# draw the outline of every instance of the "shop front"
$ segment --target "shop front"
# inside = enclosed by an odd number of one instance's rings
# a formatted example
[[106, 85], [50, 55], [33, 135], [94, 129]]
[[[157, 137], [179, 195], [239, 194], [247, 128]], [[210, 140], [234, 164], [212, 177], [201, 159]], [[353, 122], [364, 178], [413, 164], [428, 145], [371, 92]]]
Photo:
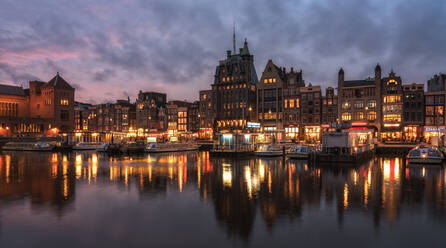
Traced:
[[295, 126], [291, 125], [289, 127], [285, 127], [285, 136], [286, 138], [291, 140], [291, 141], [295, 142], [299, 140], [299, 128]]
[[408, 125], [404, 127], [403, 132], [403, 138], [404, 142], [409, 143], [417, 143], [419, 142], [422, 135], [422, 127], [418, 125]]
[[321, 127], [319, 126], [305, 126], [304, 128], [304, 132], [305, 142], [311, 144], [316, 144], [320, 143], [321, 133]]
[[403, 141], [403, 131], [401, 127], [401, 124], [397, 123], [385, 123], [381, 132], [381, 141], [384, 143], [402, 143]]
[[424, 129], [424, 138], [427, 143], [430, 143], [432, 138], [432, 137], [436, 137], [440, 138], [445, 135], [445, 126], [425, 126]]

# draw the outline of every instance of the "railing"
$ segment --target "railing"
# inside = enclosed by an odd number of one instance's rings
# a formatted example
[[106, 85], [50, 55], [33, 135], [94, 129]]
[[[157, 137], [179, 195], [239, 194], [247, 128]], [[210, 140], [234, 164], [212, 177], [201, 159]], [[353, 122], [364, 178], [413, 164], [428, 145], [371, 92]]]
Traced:
[[369, 145], [364, 145], [360, 146], [347, 148], [348, 147], [332, 147], [328, 148], [326, 147], [321, 150], [325, 153], [327, 153], [339, 155], [355, 155], [360, 154], [364, 152], [370, 151], [374, 149], [374, 144], [367, 144]]
[[255, 145], [253, 144], [238, 144], [226, 145], [214, 144], [212, 151], [213, 149], [213, 151], [232, 152], [250, 152], [255, 150]]

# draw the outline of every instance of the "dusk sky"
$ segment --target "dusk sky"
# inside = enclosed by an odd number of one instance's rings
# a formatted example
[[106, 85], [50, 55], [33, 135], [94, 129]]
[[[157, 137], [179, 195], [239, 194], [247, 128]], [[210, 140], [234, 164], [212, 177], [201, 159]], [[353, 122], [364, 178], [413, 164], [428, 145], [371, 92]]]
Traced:
[[277, 65], [302, 69], [305, 81], [326, 86], [335, 86], [339, 67], [344, 67], [346, 80], [373, 76], [374, 66], [379, 62], [382, 66], [384, 76], [392, 69], [403, 78], [403, 83], [424, 83], [435, 74], [441, 72], [446, 73], [446, 1], [433, 0], [369, 1], [354, 0], [284, 1], [258, 0], [254, 1], [152, 0], [38, 0], [0, 0], [0, 83], [23, 85], [27, 87], [29, 80], [49, 80], [58, 72], [76, 88], [76, 100], [99, 103], [130, 97], [134, 100], [139, 90], [167, 92], [169, 100], [197, 100], [199, 90], [210, 88], [218, 61], [225, 58], [227, 50], [232, 48], [232, 27], [236, 23], [237, 47], [242, 46], [245, 37], [248, 41], [250, 50], [254, 55], [257, 73], [259, 78], [270, 57]]

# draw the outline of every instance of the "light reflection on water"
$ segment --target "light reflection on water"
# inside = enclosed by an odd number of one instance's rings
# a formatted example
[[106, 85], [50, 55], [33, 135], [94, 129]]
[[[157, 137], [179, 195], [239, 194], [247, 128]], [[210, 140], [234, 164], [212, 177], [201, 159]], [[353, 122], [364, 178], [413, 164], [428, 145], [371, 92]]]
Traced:
[[[407, 167], [402, 158], [378, 157], [358, 167], [320, 167], [301, 160], [284, 160], [280, 158], [258, 159], [232, 159], [210, 158], [207, 152], [195, 152], [124, 157], [111, 157], [93, 152], [57, 153], [18, 153], [10, 152], [0, 155], [0, 247], [29, 246], [38, 242], [46, 246], [61, 245], [60, 241], [51, 237], [63, 237], [74, 241], [64, 246], [121, 246], [122, 242], [132, 245], [144, 243], [147, 232], [151, 234], [155, 246], [176, 246], [180, 244], [188, 246], [237, 246], [242, 245], [261, 246], [302, 244], [315, 246], [339, 244], [348, 245], [358, 239], [372, 240], [367, 246], [381, 245], [391, 247], [395, 245], [416, 246], [422, 237], [434, 245], [445, 240], [441, 234], [446, 223], [446, 176], [444, 168], [439, 166]], [[83, 230], [85, 226], [92, 229], [81, 238], [74, 234]], [[39, 234], [24, 240], [19, 238], [29, 232]], [[201, 235], [192, 237], [198, 230]], [[320, 235], [313, 238], [310, 232]]]

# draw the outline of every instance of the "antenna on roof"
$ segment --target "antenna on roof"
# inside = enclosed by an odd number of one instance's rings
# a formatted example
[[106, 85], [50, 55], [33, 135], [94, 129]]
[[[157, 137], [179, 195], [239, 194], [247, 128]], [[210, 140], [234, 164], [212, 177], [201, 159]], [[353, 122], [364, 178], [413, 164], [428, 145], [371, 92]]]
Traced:
[[236, 44], [235, 29], [235, 20], [233, 23], [233, 49], [235, 55], [236, 53]]

